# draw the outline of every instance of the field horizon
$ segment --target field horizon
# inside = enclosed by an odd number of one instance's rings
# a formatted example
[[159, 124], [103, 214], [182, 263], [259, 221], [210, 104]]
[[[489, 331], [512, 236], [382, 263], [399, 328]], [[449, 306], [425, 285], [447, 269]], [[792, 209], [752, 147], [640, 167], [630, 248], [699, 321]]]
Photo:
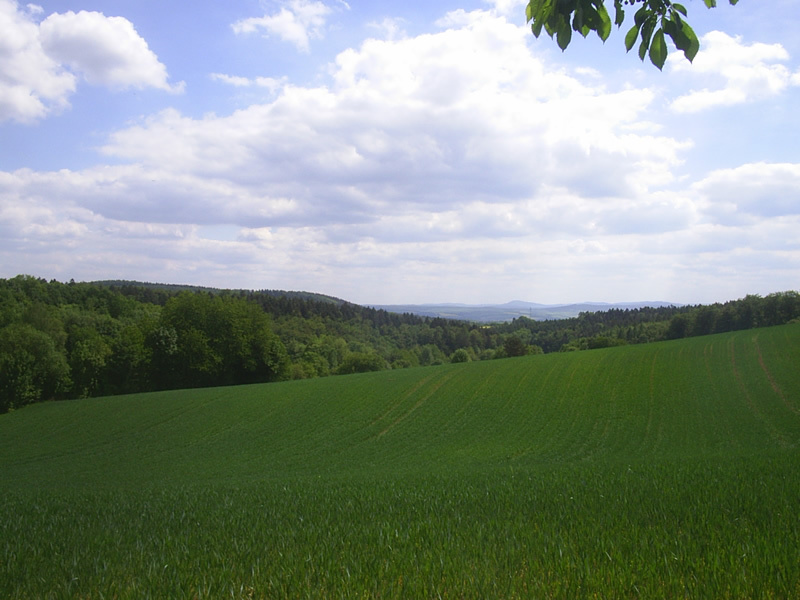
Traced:
[[[800, 324], [789, 325], [650, 344], [267, 384], [162, 392], [32, 405], [0, 417], [0, 529], [6, 542], [0, 542], [0, 596], [17, 598], [55, 594], [61, 597], [165, 595], [176, 597], [380, 596], [385, 597], [556, 597], [708, 595], [734, 597], [786, 597], [800, 592], [796, 503], [800, 488], [800, 373]], [[120, 529], [117, 535], [101, 534], [109, 525]]]

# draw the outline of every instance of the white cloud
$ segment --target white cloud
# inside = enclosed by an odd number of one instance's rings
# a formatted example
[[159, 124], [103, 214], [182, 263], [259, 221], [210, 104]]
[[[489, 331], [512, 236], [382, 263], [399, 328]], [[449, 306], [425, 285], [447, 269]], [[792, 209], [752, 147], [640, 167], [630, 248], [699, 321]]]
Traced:
[[[287, 0], [281, 3], [280, 11], [274, 14], [244, 19], [236, 22], [232, 26], [235, 33], [251, 33], [262, 30], [268, 35], [273, 35], [296, 46], [302, 52], [308, 53], [310, 49], [310, 39], [318, 39], [323, 37], [326, 20], [334, 10], [324, 3], [316, 0]], [[344, 3], [345, 8], [350, 8]]]
[[[379, 229], [415, 240], [421, 233], [408, 222], [426, 222], [430, 215], [442, 215], [431, 227], [437, 235], [486, 237], [495, 232], [547, 231], [553, 226], [534, 216], [543, 212], [557, 216], [570, 228], [583, 230], [582, 216], [630, 207], [632, 199], [671, 180], [670, 171], [686, 144], [634, 127], [654, 97], [648, 90], [605, 91], [600, 85], [588, 86], [563, 72], [550, 70], [527, 49], [528, 32], [486, 12], [477, 15], [452, 14], [449, 21], [464, 23], [436, 34], [395, 40], [368, 40], [359, 48], [341, 52], [331, 70], [331, 86], [311, 88], [283, 85], [274, 101], [249, 107], [227, 116], [191, 119], [172, 109], [114, 134], [103, 150], [112, 157], [141, 164], [142, 176], [157, 171], [159, 185], [179, 187], [195, 198], [203, 198], [202, 181], [229, 199], [224, 216], [210, 203], [196, 219], [224, 218], [240, 226], [351, 224], [353, 237], [367, 235], [361, 228], [378, 221], [378, 216], [402, 220]], [[550, 205], [549, 195], [583, 198], [589, 207], [573, 214], [572, 224]], [[149, 218], [181, 222], [177, 200], [147, 214]], [[241, 86], [254, 84], [253, 80], [217, 75], [219, 81]], [[500, 206], [516, 220], [497, 219], [493, 206]], [[163, 189], [159, 195], [173, 199], [180, 196]]]
[[527, 0], [484, 0], [484, 2], [492, 7], [496, 13], [505, 17], [511, 22], [515, 24], [524, 24], [525, 20], [525, 7], [528, 3]]
[[63, 110], [69, 106], [69, 98], [76, 90], [76, 73], [81, 74], [90, 83], [116, 88], [135, 87], [153, 87], [170, 91], [182, 91], [183, 85], [170, 86], [167, 71], [127, 19], [107, 16], [94, 12], [52, 14], [39, 24], [35, 19], [42, 11], [40, 6], [29, 4], [23, 13], [15, 0], [0, 0], [0, 122], [9, 120], [31, 123]]
[[75, 77], [45, 53], [39, 40], [38, 26], [29, 15], [20, 12], [15, 1], [0, 0], [0, 121], [12, 120], [27, 123], [43, 118], [68, 106], [68, 99], [75, 89]]
[[368, 26], [379, 31], [383, 39], [390, 40], [394, 40], [407, 37], [404, 27], [405, 20], [397, 18], [384, 18], [381, 22], [369, 22]]
[[797, 197], [800, 190], [800, 164], [783, 163], [779, 164], [756, 163], [742, 165], [736, 168], [715, 170], [693, 186], [704, 197], [706, 214], [716, 222], [733, 224], [777, 217], [800, 216], [800, 202]]
[[713, 86], [693, 90], [675, 99], [671, 105], [672, 110], [683, 113], [697, 112], [718, 106], [727, 106], [749, 102], [774, 96], [784, 91], [789, 85], [799, 85], [797, 74], [793, 75], [783, 63], [790, 57], [781, 44], [769, 44], [757, 43], [746, 45], [739, 36], [733, 37], [718, 31], [713, 31], [702, 37], [702, 49], [691, 64], [677, 53], [669, 57], [673, 72], [699, 77], [706, 85], [710, 81]]
[[61, 64], [67, 65], [74, 71], [81, 73], [88, 83], [119, 89], [152, 87], [173, 92], [182, 92], [183, 84], [171, 86], [168, 81], [167, 69], [149, 48], [147, 42], [138, 34], [130, 21], [121, 17], [107, 17], [101, 13], [82, 11], [75, 13], [70, 11], [62, 14], [55, 13], [46, 18], [40, 25], [40, 37], [43, 48], [52, 59]]
[[[269, 99], [229, 114], [194, 118], [175, 109], [161, 111], [110, 135], [102, 150], [113, 165], [76, 170], [0, 173], [0, 265], [24, 258], [26, 271], [50, 278], [131, 278], [228, 286], [310, 289], [362, 302], [507, 300], [512, 297], [549, 301], [640, 298], [642, 288], [653, 298], [698, 302], [679, 293], [715, 269], [725, 296], [774, 291], [776, 272], [763, 266], [781, 263], [782, 274], [800, 266], [797, 235], [800, 217], [787, 199], [800, 186], [796, 164], [755, 164], [709, 174], [694, 185], [675, 177], [689, 144], [660, 130], [654, 92], [553, 67], [531, 50], [529, 28], [510, 24], [495, 11], [453, 12], [440, 21], [441, 31], [412, 38], [402, 35], [370, 40], [339, 54], [329, 67], [329, 78], [312, 88], [281, 80], [212, 74], [214, 81], [237, 88], [269, 88]], [[751, 266], [737, 272], [735, 258]]]
[[[103, 151], [125, 165], [51, 173], [17, 172], [13, 177], [17, 198], [34, 198], [56, 211], [73, 210], [87, 217], [82, 223], [100, 239], [138, 227], [139, 235], [154, 235], [161, 253], [167, 243], [209, 252], [204, 261], [230, 259], [228, 252], [259, 257], [276, 272], [315, 274], [317, 290], [326, 277], [335, 285], [340, 261], [358, 258], [367, 273], [393, 261], [408, 273], [428, 277], [437, 264], [457, 265], [477, 252], [504, 260], [520, 252], [541, 253], [543, 247], [577, 235], [586, 238], [586, 249], [601, 245], [604, 237], [645, 229], [653, 233], [680, 229], [695, 218], [691, 202], [659, 193], [657, 187], [671, 181], [670, 171], [686, 145], [638, 126], [654, 95], [646, 90], [608, 91], [595, 82], [589, 86], [532, 56], [526, 44], [528, 32], [486, 11], [473, 16], [459, 11], [447, 17], [452, 26], [436, 34], [392, 40], [367, 40], [361, 47], [341, 53], [331, 67], [331, 85], [309, 88], [281, 83], [273, 100], [222, 116], [188, 117], [171, 108], [112, 135]], [[212, 227], [226, 224], [243, 232], [236, 241], [202, 241]], [[145, 225], [187, 229], [193, 234], [167, 242]], [[259, 81], [216, 73], [214, 80], [237, 86], [257, 86]], [[268, 254], [265, 238], [283, 244], [279, 253]], [[204, 269], [223, 269], [205, 262]], [[58, 197], [58, 208], [47, 202]]]
[[218, 73], [212, 73], [210, 76], [212, 80], [236, 87], [254, 87], [265, 88], [274, 93], [288, 83], [288, 77], [283, 77], [279, 78], [265, 77], [248, 78], [240, 76], [236, 76]]
[[248, 87], [254, 84], [252, 79], [240, 76], [235, 76], [218, 73], [212, 73], [210, 76], [212, 80], [218, 81], [236, 87]]

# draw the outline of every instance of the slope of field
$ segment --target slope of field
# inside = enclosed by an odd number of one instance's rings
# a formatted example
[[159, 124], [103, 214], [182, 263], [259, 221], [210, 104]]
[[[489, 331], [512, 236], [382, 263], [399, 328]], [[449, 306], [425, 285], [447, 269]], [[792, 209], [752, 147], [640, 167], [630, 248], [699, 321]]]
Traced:
[[38, 405], [0, 417], [0, 486], [103, 485], [283, 478], [289, 476], [418, 471], [429, 474], [463, 468], [531, 465], [577, 461], [633, 461], [742, 454], [794, 447], [800, 440], [800, 326], [789, 326], [648, 345], [378, 373], [276, 384], [158, 393]]
[[174, 392], [36, 405], [0, 417], [0, 597], [320, 597], [596, 597], [788, 597], [800, 594], [800, 527], [796, 515], [800, 476], [800, 324], [654, 344], [264, 385]]

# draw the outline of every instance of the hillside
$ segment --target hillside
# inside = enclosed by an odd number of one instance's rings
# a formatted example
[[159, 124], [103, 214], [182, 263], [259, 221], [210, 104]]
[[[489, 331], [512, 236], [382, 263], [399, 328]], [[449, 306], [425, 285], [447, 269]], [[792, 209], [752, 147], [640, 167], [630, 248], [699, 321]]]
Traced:
[[393, 598], [800, 598], [798, 498], [800, 494], [800, 324], [658, 343], [259, 385], [166, 392], [37, 404], [0, 416], [0, 598]]
[[158, 393], [37, 405], [0, 417], [0, 486], [107, 485], [164, 482], [250, 480], [351, 473], [448, 472], [452, 469], [526, 467], [558, 462], [671, 460], [675, 458], [741, 455], [796, 447], [800, 439], [800, 325], [787, 326], [589, 352], [537, 356], [273, 384]]
[[[150, 391], [262, 383], [502, 358], [643, 343], [783, 324], [800, 318], [800, 293], [791, 291], [752, 297], [709, 306], [609, 308], [603, 312], [582, 312], [575, 318], [537, 321], [524, 316], [493, 325], [391, 312], [299, 292], [224, 290], [126, 282], [62, 283], [22, 275], [0, 282], [0, 413], [43, 401], [130, 394]], [[508, 305], [518, 310], [520, 302]]]

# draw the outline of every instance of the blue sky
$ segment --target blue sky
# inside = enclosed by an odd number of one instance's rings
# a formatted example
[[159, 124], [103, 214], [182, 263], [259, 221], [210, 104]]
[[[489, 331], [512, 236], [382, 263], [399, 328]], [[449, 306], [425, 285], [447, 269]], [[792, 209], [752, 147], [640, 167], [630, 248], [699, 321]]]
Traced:
[[800, 288], [800, 43], [800, 11], [795, 0], [745, 0], [708, 11], [700, 0], [688, 0], [689, 20], [703, 43], [693, 65], [674, 51], [662, 73], [623, 49], [624, 25], [605, 42], [576, 38], [564, 54], [550, 38], [534, 39], [524, 21], [524, 1], [396, 2], [321, 0], [157, 2], [149, 0], [20, 2], [0, 0], [0, 278], [22, 273], [61, 280], [130, 279], [234, 288], [312, 290], [360, 303], [503, 302], [514, 299], [542, 302], [665, 300], [686, 303], [704, 303]]

